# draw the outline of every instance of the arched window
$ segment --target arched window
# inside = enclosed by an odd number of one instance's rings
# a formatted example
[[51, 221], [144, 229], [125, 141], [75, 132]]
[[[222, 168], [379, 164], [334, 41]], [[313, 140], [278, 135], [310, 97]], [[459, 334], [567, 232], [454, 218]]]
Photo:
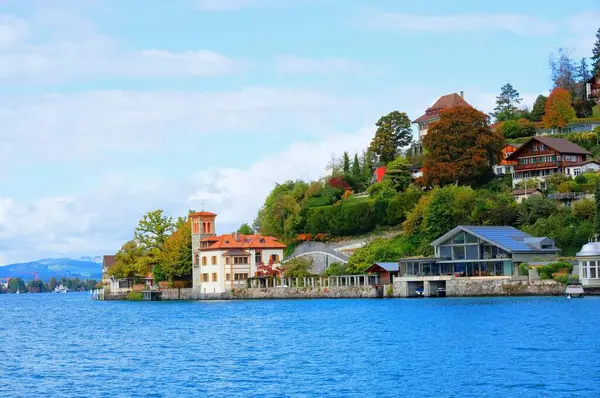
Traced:
[[199, 258], [199, 254], [195, 254], [195, 265], [199, 265], [199, 260], [200, 262]]
[[207, 232], [207, 226], [206, 222], [203, 222], [203, 234], [206, 234]]

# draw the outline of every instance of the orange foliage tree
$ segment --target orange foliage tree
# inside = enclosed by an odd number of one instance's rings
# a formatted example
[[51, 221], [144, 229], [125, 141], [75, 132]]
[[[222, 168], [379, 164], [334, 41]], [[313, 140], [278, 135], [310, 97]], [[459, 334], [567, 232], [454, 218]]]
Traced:
[[571, 96], [569, 92], [562, 88], [556, 88], [551, 93], [546, 103], [545, 109], [545, 113], [542, 119], [543, 123], [546, 128], [560, 128], [564, 127], [575, 118], [576, 113], [571, 103]]
[[423, 140], [423, 144], [427, 151], [424, 166], [424, 184], [428, 186], [441, 186], [454, 183], [469, 185], [485, 182], [484, 179], [493, 177], [493, 164], [501, 158], [501, 150], [504, 145], [504, 138], [500, 132], [490, 130], [489, 117], [485, 114], [473, 108], [455, 107], [441, 112], [439, 121], [432, 125]]

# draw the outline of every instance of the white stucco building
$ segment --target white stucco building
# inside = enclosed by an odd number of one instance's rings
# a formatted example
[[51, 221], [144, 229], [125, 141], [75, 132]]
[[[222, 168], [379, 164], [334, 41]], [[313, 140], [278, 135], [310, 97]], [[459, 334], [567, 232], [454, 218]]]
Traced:
[[199, 212], [191, 215], [192, 225], [193, 275], [193, 288], [198, 290], [202, 293], [221, 293], [231, 289], [245, 287], [248, 278], [256, 276], [261, 265], [270, 264], [276, 274], [283, 256], [283, 251], [286, 246], [273, 237], [260, 235], [226, 234], [217, 236], [214, 232], [216, 214], [207, 212]]
[[600, 287], [600, 242], [594, 241], [584, 245], [580, 251], [576, 254], [578, 262], [578, 275], [583, 286], [596, 287]]

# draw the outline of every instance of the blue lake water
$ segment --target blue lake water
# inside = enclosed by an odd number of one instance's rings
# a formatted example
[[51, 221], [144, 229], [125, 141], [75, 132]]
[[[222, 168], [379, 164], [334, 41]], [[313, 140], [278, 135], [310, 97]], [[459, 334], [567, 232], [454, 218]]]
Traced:
[[176, 397], [180, 396], [341, 397], [511, 397], [515, 396], [600, 397], [600, 298], [591, 297], [569, 301], [564, 298], [517, 298], [251, 301], [217, 302], [92, 302], [87, 294], [23, 294], [19, 295], [0, 295], [0, 396], [119, 396]]

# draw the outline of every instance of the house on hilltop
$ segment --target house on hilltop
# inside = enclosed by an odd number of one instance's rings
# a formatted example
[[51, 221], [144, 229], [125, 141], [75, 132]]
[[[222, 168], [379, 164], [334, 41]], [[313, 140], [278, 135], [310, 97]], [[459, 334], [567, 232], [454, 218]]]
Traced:
[[518, 144], [506, 144], [502, 150], [502, 159], [499, 164], [494, 166], [494, 171], [496, 175], [512, 174], [514, 166], [518, 163], [512, 160], [507, 160], [509, 156], [510, 156], [521, 146]]
[[424, 112], [426, 113], [421, 116], [412, 122], [418, 126], [419, 136], [419, 142], [421, 142], [426, 135], [431, 124], [440, 120], [440, 114], [442, 110], [457, 107], [466, 107], [471, 108], [471, 105], [464, 100], [464, 92], [461, 90], [460, 95], [455, 93], [442, 96], [429, 108]]
[[222, 293], [228, 290], [245, 287], [248, 279], [258, 275], [262, 268], [271, 268], [274, 275], [278, 274], [277, 270], [283, 257], [283, 251], [286, 246], [275, 238], [270, 236], [263, 236], [259, 234], [247, 235], [235, 233], [220, 235], [215, 234], [215, 224], [216, 214], [208, 212], [199, 212], [190, 215], [192, 226], [193, 280], [193, 288], [198, 289], [200, 293]]
[[587, 162], [587, 157], [592, 153], [567, 140], [549, 137], [533, 137], [525, 143], [509, 156], [506, 160], [511, 161], [516, 161], [513, 172], [513, 186], [524, 180], [532, 178], [542, 180], [551, 175], [558, 174], [572, 175], [574, 177], [587, 171], [600, 169], [600, 166], [593, 162]]

